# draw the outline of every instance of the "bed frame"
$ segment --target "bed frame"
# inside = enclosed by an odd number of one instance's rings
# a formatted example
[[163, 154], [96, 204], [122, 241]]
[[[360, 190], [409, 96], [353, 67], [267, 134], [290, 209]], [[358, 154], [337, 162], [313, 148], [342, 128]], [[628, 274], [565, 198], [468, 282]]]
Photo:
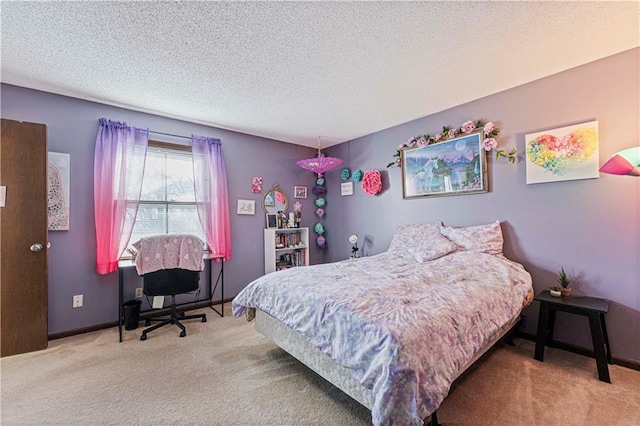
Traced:
[[[302, 335], [261, 310], [256, 309], [255, 324], [255, 329], [312, 370], [371, 411], [374, 399], [371, 390], [364, 387], [343, 367], [337, 364], [328, 356], [315, 347]], [[456, 377], [456, 379], [470, 367], [500, 340], [506, 336], [511, 336], [511, 332], [516, 328], [520, 321], [520, 312], [514, 318], [505, 325], [487, 345], [483, 348], [464, 366]], [[421, 413], [420, 415], [425, 425], [438, 426], [437, 411], [432, 413]]]

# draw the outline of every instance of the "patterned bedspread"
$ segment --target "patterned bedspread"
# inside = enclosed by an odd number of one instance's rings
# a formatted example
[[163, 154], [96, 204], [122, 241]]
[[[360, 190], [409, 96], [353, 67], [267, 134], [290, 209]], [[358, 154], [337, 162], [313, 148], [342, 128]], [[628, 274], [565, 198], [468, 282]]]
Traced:
[[513, 318], [530, 300], [531, 278], [522, 266], [501, 256], [467, 251], [458, 251], [432, 261], [420, 263], [407, 256], [398, 256], [389, 252], [353, 260], [289, 269], [268, 274], [251, 283], [233, 301], [234, 316], [242, 316], [248, 308], [258, 308], [305, 336], [319, 349], [348, 371], [375, 396], [372, 417], [374, 425], [423, 424], [421, 419], [435, 411], [446, 396], [453, 381], [465, 364]]

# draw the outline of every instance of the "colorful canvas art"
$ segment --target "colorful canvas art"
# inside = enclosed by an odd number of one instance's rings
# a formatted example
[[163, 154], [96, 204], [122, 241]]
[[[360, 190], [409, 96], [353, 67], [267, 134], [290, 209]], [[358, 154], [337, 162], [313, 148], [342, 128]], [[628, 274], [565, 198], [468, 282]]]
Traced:
[[599, 178], [598, 124], [597, 120], [584, 123], [525, 135], [526, 156], [526, 170], [527, 184], [532, 184], [570, 180]]
[[486, 160], [486, 152], [482, 147], [483, 136], [481, 132], [477, 132], [430, 145], [414, 148], [406, 148], [401, 151], [403, 183], [403, 198], [409, 198], [423, 196], [459, 195], [487, 191]]

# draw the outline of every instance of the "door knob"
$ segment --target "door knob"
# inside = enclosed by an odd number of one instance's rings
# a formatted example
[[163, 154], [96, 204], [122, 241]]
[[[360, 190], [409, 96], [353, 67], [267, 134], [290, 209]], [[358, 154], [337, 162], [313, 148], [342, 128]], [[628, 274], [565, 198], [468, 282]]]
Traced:
[[43, 245], [39, 243], [35, 243], [30, 246], [30, 250], [33, 252], [38, 252], [42, 250], [43, 249]]

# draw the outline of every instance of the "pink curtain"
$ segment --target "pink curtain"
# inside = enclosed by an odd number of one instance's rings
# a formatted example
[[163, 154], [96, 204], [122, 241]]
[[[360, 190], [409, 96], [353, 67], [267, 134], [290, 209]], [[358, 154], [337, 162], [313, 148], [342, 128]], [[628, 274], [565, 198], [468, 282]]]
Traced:
[[223, 256], [225, 261], [231, 258], [232, 252], [231, 248], [230, 225], [226, 169], [222, 152], [221, 141], [216, 139], [192, 135], [192, 148], [195, 194], [199, 218], [204, 230], [206, 241], [212, 253]]
[[94, 211], [96, 234], [96, 273], [107, 274], [117, 270], [117, 262], [128, 244], [136, 217], [141, 191], [148, 140], [148, 130], [130, 127], [125, 123], [100, 118], [96, 141], [94, 163]]

